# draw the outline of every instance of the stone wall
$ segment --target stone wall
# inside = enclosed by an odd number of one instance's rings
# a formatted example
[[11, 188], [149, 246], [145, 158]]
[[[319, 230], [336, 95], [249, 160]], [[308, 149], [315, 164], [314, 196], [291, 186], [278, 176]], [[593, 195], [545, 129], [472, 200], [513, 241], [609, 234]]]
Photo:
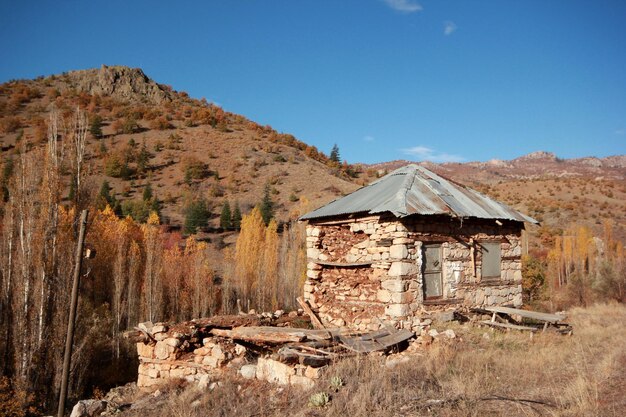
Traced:
[[196, 340], [190, 335], [178, 332], [169, 332], [166, 325], [161, 324], [154, 327], [152, 331], [156, 340], [149, 343], [137, 342], [137, 349], [139, 360], [138, 378], [137, 385], [141, 387], [150, 387], [171, 379], [181, 379], [206, 385], [212, 380], [217, 378], [225, 369], [239, 367], [245, 364], [246, 348], [223, 338], [207, 337]]
[[182, 332], [171, 329], [165, 323], [158, 323], [149, 330], [153, 338], [147, 342], [138, 342], [136, 346], [139, 359], [137, 386], [141, 388], [154, 389], [160, 385], [172, 380], [185, 380], [192, 383], [198, 383], [201, 388], [209, 387], [221, 379], [228, 373], [232, 375], [237, 374], [244, 378], [254, 378], [284, 385], [293, 385], [308, 389], [314, 385], [314, 380], [319, 378], [326, 368], [295, 364], [285, 364], [267, 355], [261, 355], [257, 349], [248, 349], [243, 345], [223, 337], [207, 337], [196, 332]]
[[[517, 222], [475, 221], [453, 219], [443, 216], [416, 216], [403, 219], [373, 216], [336, 224], [308, 224], [307, 229], [307, 255], [309, 259], [304, 296], [323, 321], [332, 326], [347, 327], [359, 330], [376, 330], [386, 323], [419, 332], [425, 310], [439, 309], [430, 302], [425, 306], [422, 287], [422, 246], [426, 243], [441, 243], [443, 263], [442, 269], [443, 291], [442, 300], [453, 301], [458, 305], [471, 306], [500, 305], [521, 305], [521, 250], [520, 239], [522, 224]], [[482, 258], [479, 244], [484, 241], [500, 242], [501, 254], [501, 279], [484, 280], [481, 276]]]

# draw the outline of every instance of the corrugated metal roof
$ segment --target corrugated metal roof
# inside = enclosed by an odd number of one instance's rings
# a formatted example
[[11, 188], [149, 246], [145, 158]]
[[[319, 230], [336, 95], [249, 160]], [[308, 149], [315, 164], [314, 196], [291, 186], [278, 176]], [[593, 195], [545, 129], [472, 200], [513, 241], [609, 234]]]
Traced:
[[415, 214], [426, 215], [442, 214], [462, 218], [500, 219], [534, 223], [539, 223], [534, 219], [525, 215], [504, 204], [493, 200], [471, 189], [450, 181], [418, 165], [412, 164], [397, 169], [373, 183], [302, 216], [300, 220], [309, 220], [360, 213], [367, 214], [376, 214], [388, 212], [400, 218]]

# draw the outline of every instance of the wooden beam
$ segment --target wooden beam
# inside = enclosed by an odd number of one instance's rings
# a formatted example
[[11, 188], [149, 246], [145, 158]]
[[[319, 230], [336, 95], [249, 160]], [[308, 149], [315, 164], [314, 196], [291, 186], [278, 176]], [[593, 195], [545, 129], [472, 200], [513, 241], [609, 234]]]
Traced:
[[302, 342], [306, 340], [314, 340], [318, 341], [329, 340], [333, 337], [328, 331], [283, 327], [259, 326], [238, 327], [231, 330], [214, 328], [209, 332], [216, 336], [224, 337], [252, 342], [265, 343], [285, 343]]
[[528, 318], [536, 320], [543, 321], [551, 323], [557, 323], [565, 319], [567, 317], [563, 315], [545, 313], [519, 309], [509, 307], [493, 306], [484, 307], [484, 309], [488, 311], [493, 312], [511, 315], [517, 315]]
[[296, 300], [298, 303], [302, 308], [307, 315], [311, 318], [311, 322], [314, 328], [319, 329], [325, 329], [325, 327], [321, 321], [315, 313], [310, 307], [308, 303], [301, 297], [298, 297]]
[[319, 265], [327, 266], [340, 267], [357, 267], [368, 266], [372, 265], [373, 261], [365, 262], [356, 262], [350, 263], [340, 262], [336, 262], [322, 261], [310, 258], [309, 257], [308, 262], [315, 263]]
[[523, 330], [527, 331], [536, 332], [538, 329], [534, 327], [526, 326], [515, 325], [513, 324], [496, 322], [494, 321], [484, 320], [480, 323], [494, 327], [502, 328], [504, 329]]

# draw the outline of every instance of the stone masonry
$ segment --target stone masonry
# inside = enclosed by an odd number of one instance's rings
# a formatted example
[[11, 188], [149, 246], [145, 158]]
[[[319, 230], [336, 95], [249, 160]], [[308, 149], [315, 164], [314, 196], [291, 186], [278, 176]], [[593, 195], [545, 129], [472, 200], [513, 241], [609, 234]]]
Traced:
[[[419, 332], [425, 312], [451, 305], [473, 306], [510, 305], [518, 306], [522, 305], [521, 282], [521, 227], [519, 222], [503, 222], [452, 219], [446, 216], [414, 216], [403, 218], [371, 216], [364, 218], [329, 224], [311, 222], [307, 227], [307, 279], [304, 286], [304, 296], [323, 321], [332, 326], [346, 327], [358, 330], [375, 330], [387, 323]], [[422, 283], [422, 246], [426, 243], [440, 243], [442, 247], [442, 270], [443, 292], [442, 303], [424, 303]], [[500, 242], [501, 274], [500, 279], [481, 279], [482, 256], [480, 242]]]

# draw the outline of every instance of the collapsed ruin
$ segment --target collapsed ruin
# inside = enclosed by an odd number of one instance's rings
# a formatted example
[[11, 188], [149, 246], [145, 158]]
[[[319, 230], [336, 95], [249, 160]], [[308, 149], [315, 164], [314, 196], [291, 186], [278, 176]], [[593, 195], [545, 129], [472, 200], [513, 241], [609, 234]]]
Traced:
[[374, 331], [387, 324], [420, 333], [424, 312], [451, 308], [501, 305], [518, 306], [522, 304], [521, 241], [524, 222], [537, 223], [537, 221], [475, 191], [446, 179], [418, 165], [409, 165], [396, 170], [373, 183], [301, 217], [301, 221], [307, 221], [307, 279], [304, 285], [304, 297], [326, 325], [364, 331]]
[[377, 351], [385, 352], [414, 336], [412, 332], [392, 329], [361, 335], [348, 334], [336, 329], [311, 329], [310, 317], [304, 316], [304, 310], [287, 314], [282, 312], [228, 316], [219, 316], [171, 325], [164, 323], [140, 323], [133, 335], [137, 339], [137, 349], [139, 360], [137, 387], [150, 388], [171, 380], [184, 380], [205, 387], [221, 379], [224, 373], [238, 374], [244, 378], [257, 379], [283, 384], [310, 388], [332, 361], [362, 353]]

